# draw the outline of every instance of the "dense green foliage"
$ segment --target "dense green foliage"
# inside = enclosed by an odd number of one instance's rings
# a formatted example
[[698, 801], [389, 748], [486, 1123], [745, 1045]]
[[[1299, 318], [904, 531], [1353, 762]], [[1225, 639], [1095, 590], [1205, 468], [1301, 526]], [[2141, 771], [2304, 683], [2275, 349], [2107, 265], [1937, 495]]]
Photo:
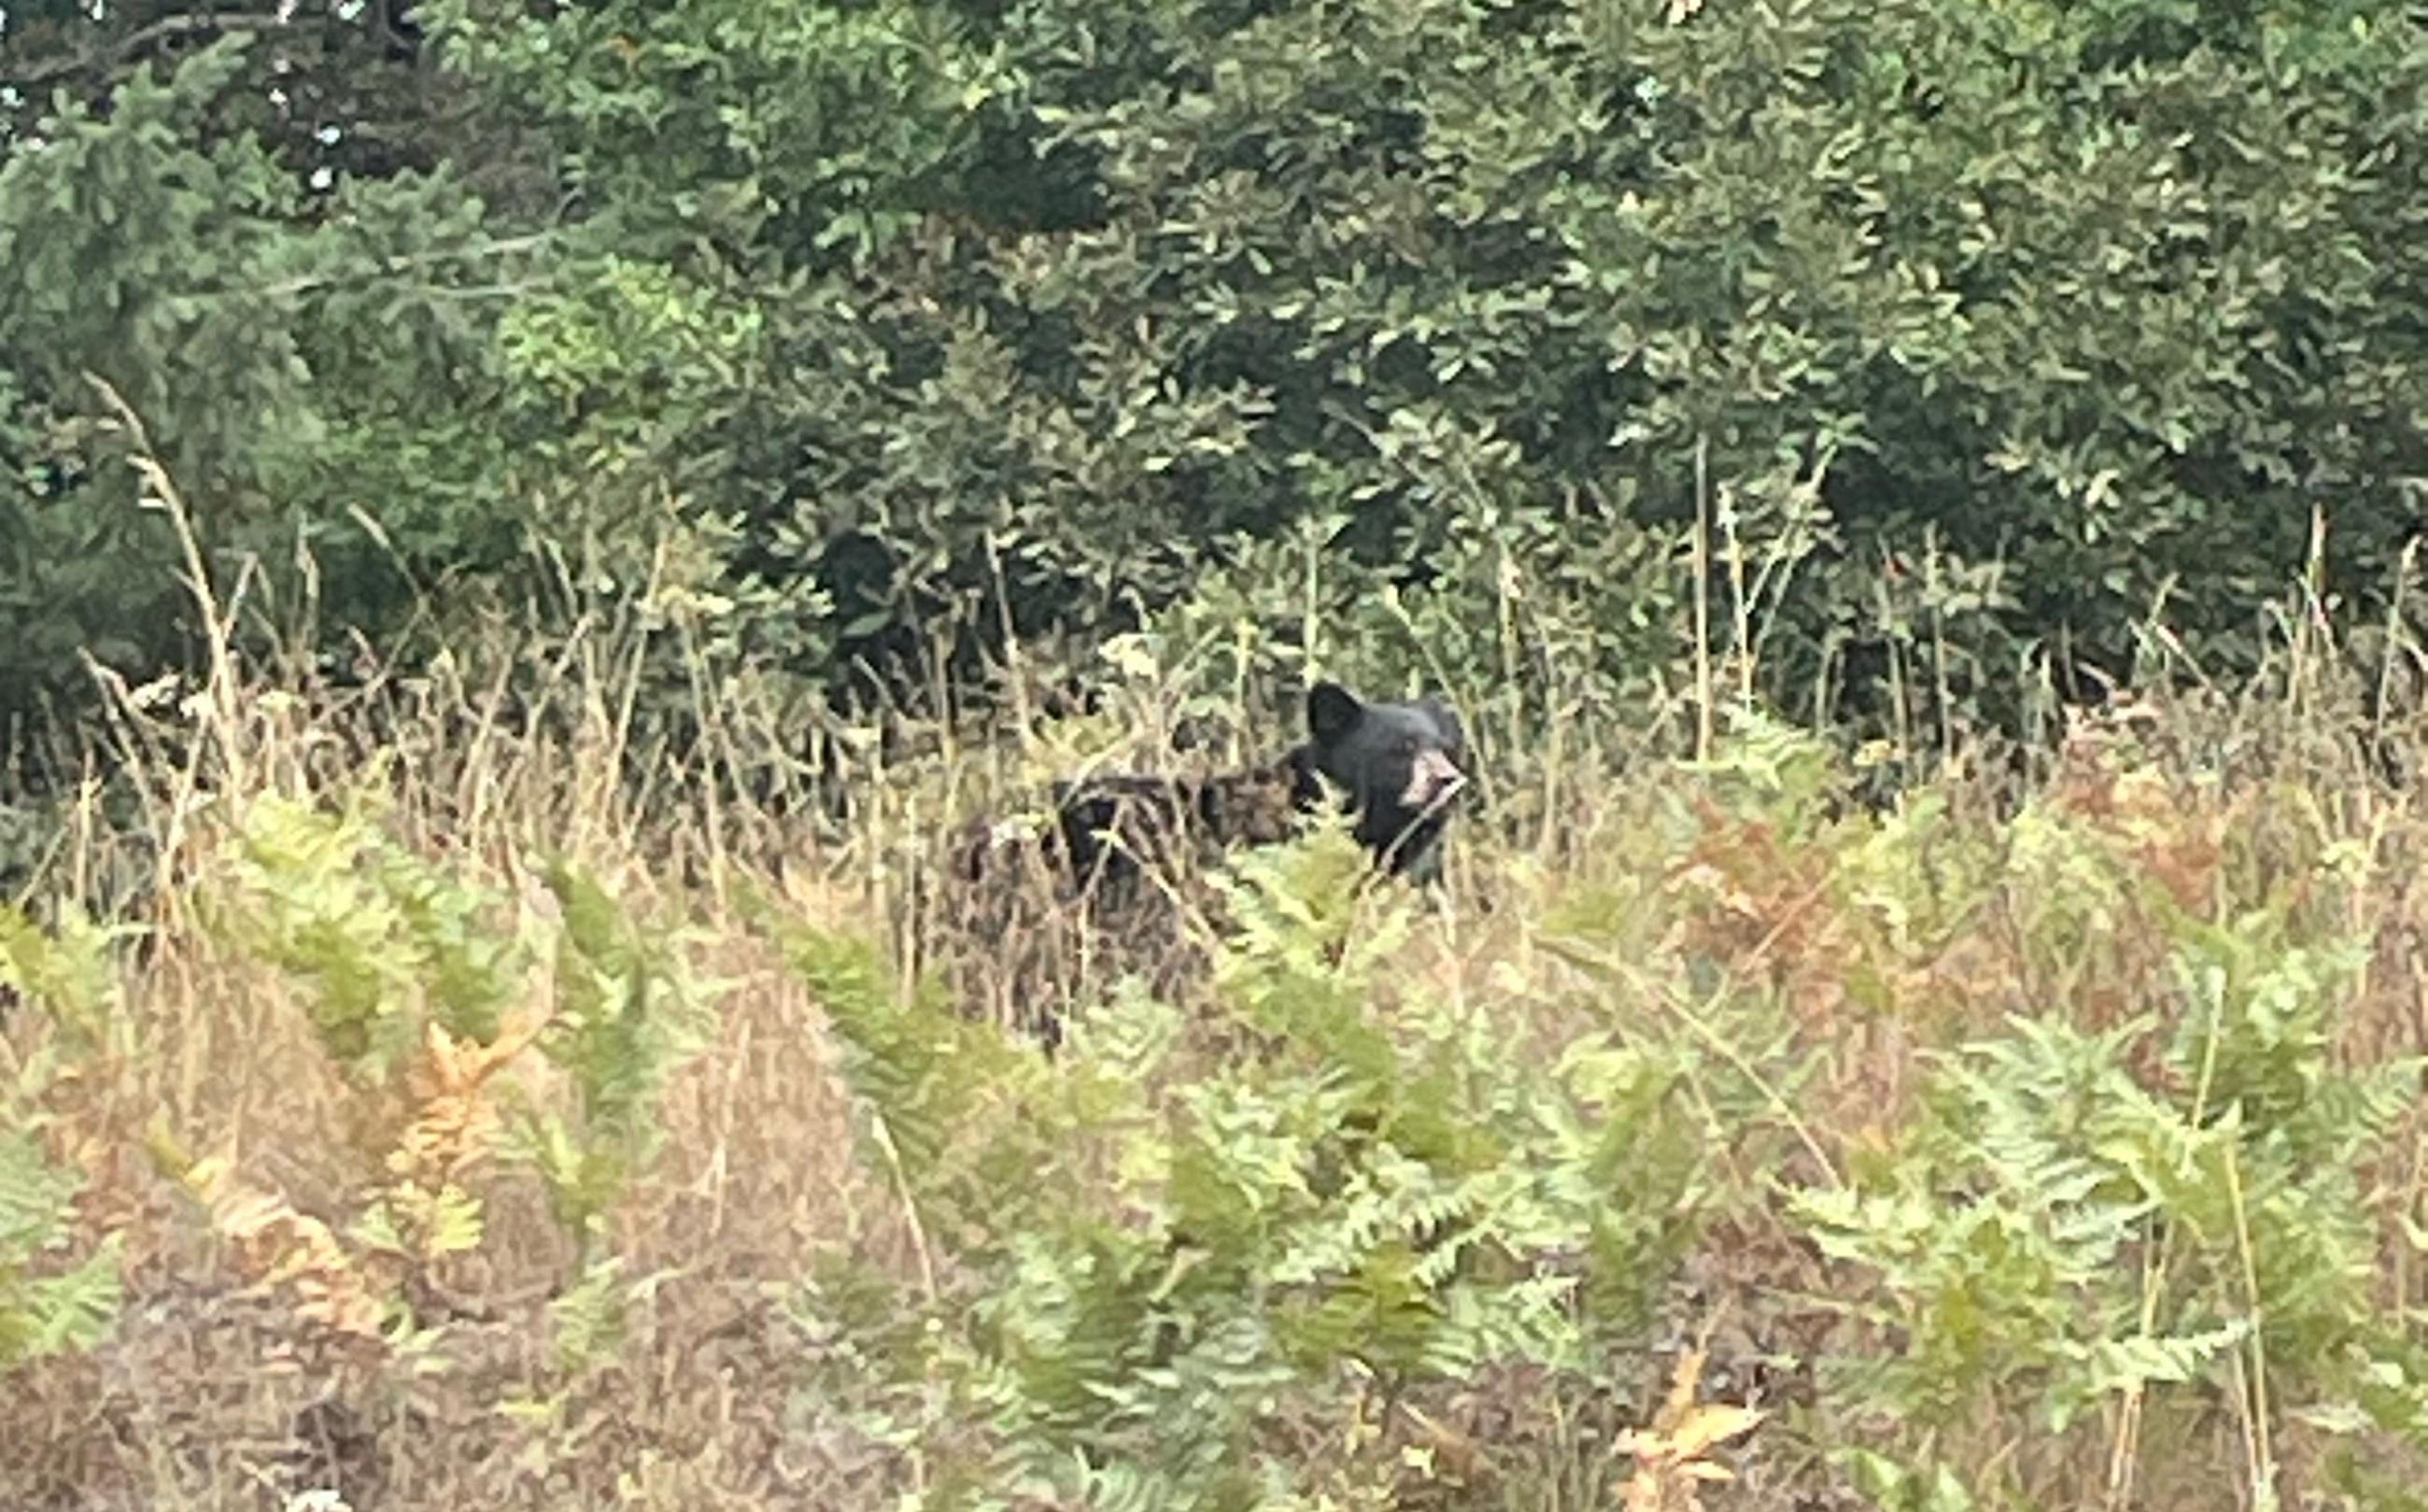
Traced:
[[599, 597], [641, 595], [692, 652], [784, 668], [811, 688], [913, 682], [907, 658], [1020, 635], [1219, 624], [1265, 659], [1313, 656], [1387, 678], [1426, 659], [1459, 681], [1517, 680], [1556, 659], [1621, 692], [1684, 638], [1688, 525], [1711, 520], [1717, 642], [1761, 639], [1761, 677], [1800, 715], [1876, 711], [1924, 650], [1934, 694], [2000, 708], [2027, 666], [2126, 666], [2153, 613], [2211, 666], [2250, 658], [2260, 612], [2312, 559], [2348, 600], [2387, 590], [2424, 472], [2422, 26], [2363, 0], [1890, 0], [1671, 5], [1505, 0], [1027, 4], [433, 0], [266, 8], [254, 32], [199, 24], [178, 5], [11, 8], [0, 46], [0, 709], [88, 687], [81, 651], [139, 682], [189, 653], [180, 556], [161, 514], [142, 510], [104, 380], [139, 418], [257, 632], [337, 657], [356, 632], [405, 650], [503, 613], [569, 622]]

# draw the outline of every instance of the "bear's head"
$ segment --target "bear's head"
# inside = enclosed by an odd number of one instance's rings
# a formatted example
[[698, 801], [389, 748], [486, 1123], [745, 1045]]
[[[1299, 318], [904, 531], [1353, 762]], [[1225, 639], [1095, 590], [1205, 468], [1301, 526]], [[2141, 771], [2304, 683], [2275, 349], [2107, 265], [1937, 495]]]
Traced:
[[1453, 711], [1431, 696], [1405, 703], [1364, 702], [1335, 682], [1322, 682], [1311, 688], [1307, 701], [1309, 741], [1301, 763], [1338, 784], [1356, 817], [1354, 834], [1392, 872], [1427, 881], [1438, 873], [1438, 843], [1452, 806], [1467, 781], [1464, 733]]

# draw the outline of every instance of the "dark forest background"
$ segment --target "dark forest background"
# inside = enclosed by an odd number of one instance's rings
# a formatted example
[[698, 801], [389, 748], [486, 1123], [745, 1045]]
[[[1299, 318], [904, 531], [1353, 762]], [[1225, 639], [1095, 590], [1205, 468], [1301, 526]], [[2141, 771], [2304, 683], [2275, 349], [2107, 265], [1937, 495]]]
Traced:
[[767, 4], [758, 0], [350, 0], [220, 7], [10, 4], [0, 39], [0, 714], [21, 758], [84, 715], [112, 678], [138, 688], [200, 656], [186, 549], [129, 455], [154, 455], [183, 496], [195, 549], [256, 652], [315, 661], [322, 676], [561, 629], [612, 600], [680, 624], [683, 660], [748, 675], [819, 712], [968, 693], [1009, 639], [1085, 650], [1120, 633], [1204, 636], [1283, 683], [1310, 657], [1382, 686], [1429, 680], [1524, 703], [1550, 664], [1624, 708], [1682, 665], [1698, 570], [1709, 590], [1702, 638], [1795, 719], [1874, 731], [2029, 723], [2037, 692], [2078, 698], [2166, 664], [2211, 679], [2251, 668], [2295, 589], [2370, 653], [2397, 601], [2428, 473], [2421, 26], [2362, 0], [1783, 0], [1768, 6], [1467, 0]]

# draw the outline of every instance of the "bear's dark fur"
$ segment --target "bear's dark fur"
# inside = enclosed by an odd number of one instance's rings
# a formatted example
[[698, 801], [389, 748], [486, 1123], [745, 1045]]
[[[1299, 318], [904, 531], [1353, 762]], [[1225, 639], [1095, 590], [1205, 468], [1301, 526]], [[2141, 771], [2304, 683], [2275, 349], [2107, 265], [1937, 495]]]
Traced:
[[1053, 784], [1049, 822], [1039, 834], [1027, 827], [978, 820], [966, 827], [957, 852], [961, 878], [976, 882], [1007, 848], [1040, 839], [1055, 869], [1086, 891], [1103, 881], [1130, 879], [1144, 856], [1173, 857], [1174, 844], [1186, 837], [1216, 848], [1277, 843], [1290, 833], [1292, 813], [1318, 813], [1331, 801], [1354, 817], [1353, 833], [1384, 870], [1421, 882], [1438, 877], [1443, 831], [1467, 781], [1464, 731], [1453, 710], [1431, 696], [1409, 702], [1365, 702], [1330, 681], [1312, 687], [1306, 701], [1307, 737], [1272, 764], [1195, 779], [1133, 773], [1103, 774]]
[[1083, 888], [1133, 877], [1142, 856], [1172, 856], [1173, 842], [1188, 836], [1216, 848], [1276, 843], [1290, 833], [1292, 813], [1319, 813], [1330, 800], [1354, 817], [1353, 833], [1384, 870], [1422, 882], [1438, 877], [1443, 830], [1467, 781], [1464, 732], [1454, 711], [1432, 696], [1408, 702], [1363, 702], [1336, 682], [1322, 682], [1310, 690], [1306, 704], [1307, 738], [1271, 764], [1194, 780], [1123, 772], [1056, 782], [1051, 791], [1051, 821], [1042, 833], [981, 819], [968, 826], [957, 852], [963, 879], [978, 880], [1007, 846], [1041, 838], [1056, 869]]
[[1289, 834], [1298, 781], [1297, 768], [1286, 760], [1247, 770], [1192, 779], [1121, 772], [1057, 782], [1044, 814], [1005, 821], [978, 820], [960, 831], [940, 910], [930, 917], [968, 1011], [1034, 1034], [1050, 1049], [1059, 1043], [1061, 1015], [1069, 1003], [1086, 994], [1086, 979], [1139, 970], [1157, 992], [1171, 993], [1203, 966], [1185, 919], [1189, 908], [1209, 906], [1195, 882], [1204, 862], [1232, 846], [1277, 842]]
[[1307, 698], [1308, 742], [1290, 752], [1298, 806], [1310, 810], [1322, 802], [1321, 776], [1340, 787], [1342, 807], [1355, 815], [1354, 834], [1386, 871], [1424, 883], [1439, 877], [1442, 836], [1453, 804], [1466, 783], [1466, 747], [1460, 720], [1447, 705], [1431, 696], [1410, 702], [1363, 702], [1337, 684], [1325, 681], [1312, 687]]
[[1366, 703], [1328, 681], [1309, 690], [1306, 738], [1275, 761], [1241, 771], [1190, 779], [1135, 773], [1102, 774], [1056, 782], [1043, 813], [1015, 820], [975, 820], [957, 833], [947, 896], [931, 923], [957, 940], [972, 1010], [1039, 1031], [1050, 1046], [1058, 1040], [1058, 999], [1068, 1001], [1090, 959], [1098, 968], [1142, 964], [1160, 991], [1197, 970], [1197, 953], [1172, 904], [1198, 892], [1188, 881], [1203, 862], [1230, 847], [1273, 844], [1289, 838], [1298, 815], [1334, 807], [1353, 816], [1353, 832], [1382, 871], [1424, 883], [1438, 876], [1443, 829], [1466, 781], [1464, 737], [1455, 715], [1438, 699]]
[[1194, 779], [1124, 773], [1057, 781], [1051, 791], [1051, 824], [1042, 835], [1033, 837], [1022, 829], [980, 820], [968, 828], [959, 852], [959, 869], [966, 881], [982, 879], [1006, 845], [1041, 838], [1054, 868], [1085, 892], [1135, 879], [1142, 859], [1176, 860], [1178, 846], [1193, 840], [1214, 847], [1273, 843], [1287, 837], [1303, 780], [1297, 764], [1287, 759], [1269, 766]]

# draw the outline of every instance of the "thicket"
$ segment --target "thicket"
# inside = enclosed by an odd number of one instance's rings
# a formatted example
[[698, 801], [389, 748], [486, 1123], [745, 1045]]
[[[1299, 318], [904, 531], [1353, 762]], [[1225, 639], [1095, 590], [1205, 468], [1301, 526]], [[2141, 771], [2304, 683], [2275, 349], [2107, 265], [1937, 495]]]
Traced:
[[2080, 672], [2247, 668], [2285, 583], [2365, 608], [2391, 593], [2422, 501], [2422, 32], [2415, 14], [2365, 0], [1611, 4], [1514, 0], [973, 4], [455, 0], [278, 8], [243, 25], [154, 3], [9, 7], [0, 48], [0, 703], [19, 729], [101, 667], [139, 686], [197, 652], [177, 544], [123, 461], [138, 420], [190, 494], [199, 545], [240, 596], [254, 639], [353, 674], [362, 640], [401, 654], [513, 628], [577, 626], [636, 598], [665, 633], [644, 715], [681, 715], [691, 665], [743, 669], [819, 708], [839, 693], [915, 697], [1017, 636], [1088, 646], [1144, 627], [1272, 681], [1312, 660], [1386, 682], [1417, 670], [1541, 715], [1550, 660], [1598, 668], [1597, 697], [1624, 700], [1669, 674], [1702, 583], [1713, 642], [1793, 715], [1923, 729], [1962, 713], [2017, 725], [2028, 688]]

